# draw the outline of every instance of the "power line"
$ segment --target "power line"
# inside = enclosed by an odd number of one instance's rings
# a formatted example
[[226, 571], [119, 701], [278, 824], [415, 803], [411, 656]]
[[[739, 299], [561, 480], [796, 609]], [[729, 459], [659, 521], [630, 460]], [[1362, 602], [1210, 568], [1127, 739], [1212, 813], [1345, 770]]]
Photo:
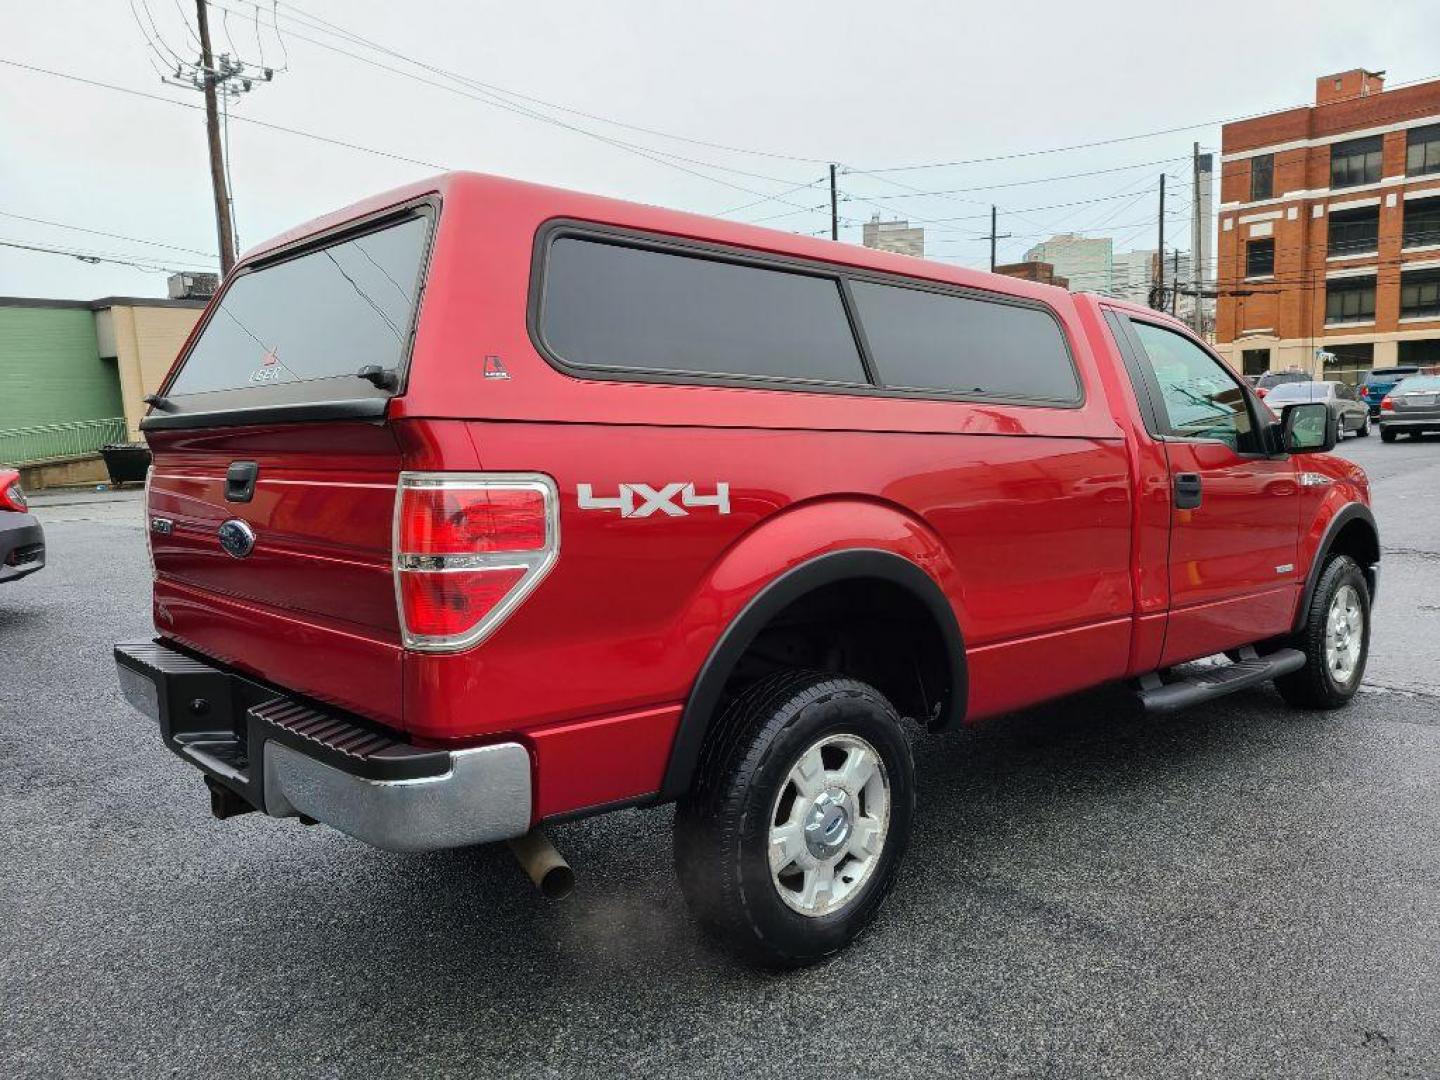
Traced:
[[[331, 137], [246, 116], [236, 115], [236, 121], [271, 130], [426, 168], [447, 172], [450, 166]], [[83, 84], [194, 111], [203, 111], [203, 107], [160, 95], [65, 72], [57, 71], [0, 56], [0, 64]]]
[[[436, 69], [443, 77], [473, 87], [468, 89], [418, 75], [292, 30], [291, 37], [401, 77], [453, 93], [465, 98], [573, 132], [688, 174], [766, 200], [785, 201], [775, 196], [697, 170], [709, 169], [785, 185], [792, 184], [791, 180], [729, 166], [615, 138], [539, 112], [534, 109], [498, 97], [483, 84], [464, 76]], [[390, 49], [368, 43], [372, 47], [429, 71], [431, 66]], [[216, 7], [226, 10], [223, 4], [215, 3]]]
[[201, 268], [192, 266], [165, 266], [152, 261], [146, 261], [142, 255], [127, 259], [118, 253], [103, 253], [80, 249], [70, 249], [30, 244], [0, 238], [0, 246], [25, 251], [66, 256], [90, 263], [107, 263], [127, 266], [147, 272], [157, 272], [172, 273], [184, 270], [193, 270]]
[[212, 252], [110, 232], [0, 210], [0, 216], [33, 223], [115, 239], [202, 256], [208, 259], [217, 259], [216, 255]]
[[924, 197], [934, 197], [1043, 184], [1126, 171], [1168, 164], [1183, 160], [1189, 160], [1188, 157], [1177, 157], [1088, 170], [1048, 177], [929, 191], [913, 191], [885, 196], [890, 199]]
[[[917, 163], [862, 169], [851, 169], [852, 172], [874, 175], [885, 173], [933, 169], [992, 163], [1119, 144], [1225, 125], [1272, 115], [1293, 109], [1314, 107], [1309, 102], [1296, 105], [1196, 123], [1169, 127], [1145, 132], [1041, 149], [1015, 152], [968, 159]], [[1440, 73], [1392, 83], [1386, 88], [1387, 93], [1400, 88], [1439, 79]], [[1368, 95], [1358, 93], [1336, 101], [1354, 100]]]
[[[827, 165], [828, 160], [699, 139], [625, 121], [550, 101], [491, 83], [487, 83], [408, 56], [381, 43], [364, 37], [333, 22], [307, 12], [287, 2], [282, 5], [295, 14], [286, 18], [293, 22], [297, 18], [309, 23], [311, 27], [371, 48], [436, 74], [464, 82], [472, 86], [512, 97], [558, 111], [641, 133], [716, 150], [806, 164]], [[252, 3], [256, 0], [241, 0]]]

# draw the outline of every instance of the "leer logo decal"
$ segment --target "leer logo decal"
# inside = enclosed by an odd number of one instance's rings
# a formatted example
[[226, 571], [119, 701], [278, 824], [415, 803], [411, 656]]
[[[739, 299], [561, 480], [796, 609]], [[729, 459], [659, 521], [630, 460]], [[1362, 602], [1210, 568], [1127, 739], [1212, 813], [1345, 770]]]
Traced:
[[714, 495], [700, 494], [692, 482], [672, 482], [656, 487], [646, 484], [620, 484], [615, 497], [597, 497], [591, 484], [577, 484], [577, 503], [581, 510], [619, 510], [622, 518], [643, 518], [659, 512], [671, 517], [687, 515], [690, 509], [714, 507], [719, 514], [725, 515], [730, 513], [728, 482], [716, 482]]

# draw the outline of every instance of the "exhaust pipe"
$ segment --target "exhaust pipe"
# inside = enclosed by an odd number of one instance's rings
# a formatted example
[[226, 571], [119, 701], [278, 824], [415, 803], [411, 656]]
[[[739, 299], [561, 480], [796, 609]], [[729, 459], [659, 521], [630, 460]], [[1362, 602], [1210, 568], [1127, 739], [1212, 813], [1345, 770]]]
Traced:
[[555, 900], [566, 898], [574, 890], [575, 878], [573, 870], [541, 829], [537, 828], [521, 836], [508, 840], [507, 844], [526, 873], [545, 898]]

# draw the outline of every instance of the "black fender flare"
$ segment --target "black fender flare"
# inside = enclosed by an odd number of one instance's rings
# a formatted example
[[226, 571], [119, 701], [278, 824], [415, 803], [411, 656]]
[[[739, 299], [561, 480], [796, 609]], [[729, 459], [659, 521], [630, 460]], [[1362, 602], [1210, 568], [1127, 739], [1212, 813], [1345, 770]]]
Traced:
[[1303, 625], [1321, 575], [1326, 558], [1341, 530], [1354, 521], [1358, 520], [1364, 523], [1374, 538], [1376, 554], [1376, 560], [1368, 565], [1362, 564], [1361, 569], [1365, 576], [1369, 587], [1372, 607], [1378, 591], [1379, 561], [1379, 539], [1378, 528], [1373, 514], [1367, 506], [1357, 502], [1351, 502], [1343, 506], [1333, 516], [1326, 527], [1308, 571], [1292, 628], [1292, 632], [1298, 632]]
[[919, 600], [930, 614], [944, 641], [951, 691], [937, 727], [944, 727], [962, 718], [969, 695], [963, 638], [955, 613], [939, 584], [917, 564], [893, 552], [877, 549], [850, 549], [822, 554], [788, 570], [765, 585], [730, 622], [715, 643], [692, 686], [677, 729], [657, 800], [661, 802], [676, 800], [689, 789], [702, 746], [725, 685], [739, 660], [760, 632], [781, 610], [808, 593], [838, 581], [857, 579], [879, 579], [898, 585]]

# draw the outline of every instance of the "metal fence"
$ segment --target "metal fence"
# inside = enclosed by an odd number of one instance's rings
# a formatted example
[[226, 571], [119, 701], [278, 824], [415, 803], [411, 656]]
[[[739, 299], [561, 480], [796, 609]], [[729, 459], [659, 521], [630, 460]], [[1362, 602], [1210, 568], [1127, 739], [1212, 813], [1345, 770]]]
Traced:
[[12, 466], [96, 454], [104, 444], [127, 441], [125, 418], [121, 417], [63, 422], [0, 430], [0, 465]]

